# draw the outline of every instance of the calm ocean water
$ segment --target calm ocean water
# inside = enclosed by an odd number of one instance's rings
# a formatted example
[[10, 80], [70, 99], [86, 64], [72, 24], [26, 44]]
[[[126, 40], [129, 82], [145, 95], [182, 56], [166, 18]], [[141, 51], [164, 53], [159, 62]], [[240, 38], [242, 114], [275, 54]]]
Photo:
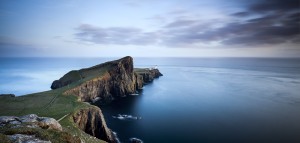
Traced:
[[[128, 142], [130, 137], [136, 137], [147, 143], [184, 142], [203, 142], [207, 143], [224, 142], [236, 143], [255, 142], [283, 142], [296, 143], [300, 142], [300, 59], [240, 58], [135, 58], [135, 67], [149, 67], [157, 64], [164, 76], [145, 86], [139, 96], [128, 96], [109, 105], [101, 107], [105, 116], [108, 126], [117, 133], [122, 142]], [[1, 58], [0, 65], [0, 93], [13, 93], [19, 95], [48, 90], [53, 80], [57, 79], [70, 70], [87, 67], [110, 60], [110, 58]], [[141, 120], [131, 121], [120, 121], [111, 117], [118, 114], [126, 114], [143, 117]]]

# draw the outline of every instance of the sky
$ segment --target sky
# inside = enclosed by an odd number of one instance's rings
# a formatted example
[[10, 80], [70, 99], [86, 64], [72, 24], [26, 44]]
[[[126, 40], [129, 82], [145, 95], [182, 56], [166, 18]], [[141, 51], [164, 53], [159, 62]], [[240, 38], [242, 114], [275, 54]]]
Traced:
[[129, 55], [136, 57], [300, 57], [300, 0], [294, 0], [211, 0], [25, 0], [0, 0], [0, 57], [120, 57]]

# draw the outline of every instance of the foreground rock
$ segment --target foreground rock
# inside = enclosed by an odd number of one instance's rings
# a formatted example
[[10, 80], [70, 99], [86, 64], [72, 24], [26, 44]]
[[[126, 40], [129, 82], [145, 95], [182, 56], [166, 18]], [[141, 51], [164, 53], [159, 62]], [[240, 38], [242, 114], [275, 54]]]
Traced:
[[20, 116], [22, 117], [10, 116], [0, 116], [0, 127], [2, 127], [11, 124], [9, 125], [14, 125], [14, 127], [32, 127], [34, 128], [39, 127], [45, 129], [52, 129], [60, 131], [62, 131], [62, 127], [55, 119], [46, 117], [39, 117], [35, 114], [28, 114], [30, 115]]
[[53, 137], [57, 138], [53, 141], [55, 142], [80, 142], [80, 139], [78, 137], [74, 137], [68, 133], [64, 132], [62, 132], [62, 127], [55, 119], [46, 117], [38, 117], [37, 115], [33, 114], [23, 116], [19, 117], [15, 116], [0, 116], [0, 132], [1, 140], [5, 140], [2, 142], [33, 143], [51, 143], [50, 139], [51, 140]]

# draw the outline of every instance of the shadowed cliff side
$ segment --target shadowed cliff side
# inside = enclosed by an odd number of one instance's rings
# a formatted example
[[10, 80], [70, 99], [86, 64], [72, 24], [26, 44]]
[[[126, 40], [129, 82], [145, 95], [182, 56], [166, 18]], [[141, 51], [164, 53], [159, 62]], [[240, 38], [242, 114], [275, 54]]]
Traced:
[[77, 126], [79, 128], [85, 132], [93, 136], [111, 143], [113, 143], [117, 142], [114, 137], [112, 132], [107, 126], [103, 115], [99, 107], [94, 106], [92, 107], [81, 109], [77, 111], [72, 116], [72, 118], [74, 122]]

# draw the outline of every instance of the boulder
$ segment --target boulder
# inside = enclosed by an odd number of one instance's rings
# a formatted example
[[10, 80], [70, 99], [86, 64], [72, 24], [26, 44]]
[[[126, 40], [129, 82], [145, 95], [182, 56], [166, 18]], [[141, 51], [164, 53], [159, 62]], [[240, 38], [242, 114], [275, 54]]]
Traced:
[[0, 124], [6, 124], [13, 121], [19, 120], [18, 117], [14, 116], [0, 116]]
[[144, 142], [140, 139], [136, 138], [130, 138], [129, 141], [130, 139], [130, 143], [142, 143]]
[[21, 122], [26, 123], [30, 123], [37, 122], [37, 120], [38, 116], [35, 114], [30, 114], [26, 115], [20, 117]]
[[38, 120], [38, 126], [45, 129], [53, 129], [57, 130], [62, 131], [62, 127], [55, 119], [46, 117], [39, 117]]

